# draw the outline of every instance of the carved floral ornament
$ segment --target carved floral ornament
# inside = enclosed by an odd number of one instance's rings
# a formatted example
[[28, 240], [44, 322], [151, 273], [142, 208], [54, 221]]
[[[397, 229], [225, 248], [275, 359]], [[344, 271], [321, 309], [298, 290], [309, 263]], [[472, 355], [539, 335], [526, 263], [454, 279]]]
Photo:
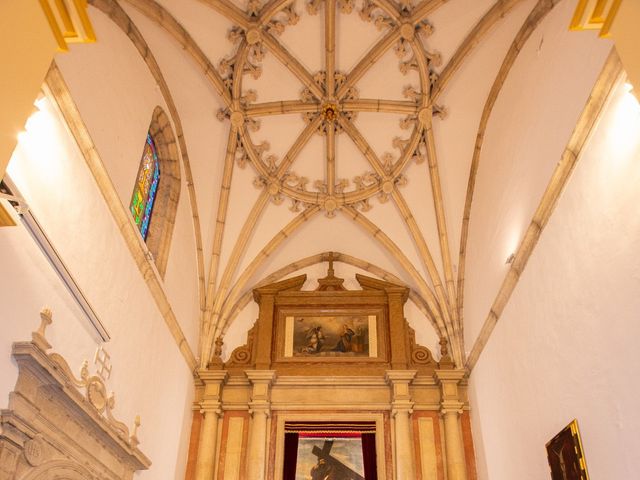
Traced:
[[[140, 415], [136, 416], [132, 431], [122, 422], [112, 416], [115, 405], [115, 396], [113, 392], [108, 395], [105, 381], [98, 375], [93, 375], [89, 372], [88, 361], [84, 361], [80, 371], [80, 379], [76, 378], [66, 360], [59, 353], [46, 353], [52, 347], [45, 337], [45, 330], [52, 322], [52, 313], [50, 309], [45, 308], [40, 312], [41, 322], [38, 330], [32, 333], [32, 343], [41, 350], [56, 367], [60, 369], [71, 384], [76, 387], [88, 402], [129, 446], [135, 449], [139, 444], [137, 433], [140, 424]], [[37, 459], [37, 446], [35, 442], [30, 448], [32, 458]]]
[[[349, 73], [336, 70], [336, 15], [352, 15], [357, 3], [353, 0], [306, 0], [306, 14], [323, 16], [325, 45], [324, 70], [311, 73], [285, 49], [277, 38], [289, 26], [295, 25], [300, 18], [293, 2], [264, 2], [260, 0], [249, 0], [246, 12], [248, 20], [231, 28], [227, 37], [234, 45], [234, 51], [221, 61], [218, 69], [231, 100], [228, 107], [217, 112], [220, 120], [228, 119], [235, 133], [226, 151], [233, 152], [241, 169], [249, 162], [256, 173], [255, 186], [266, 189], [273, 203], [280, 204], [287, 198], [291, 201], [291, 211], [299, 211], [301, 207], [318, 206], [330, 217], [344, 205], [365, 211], [371, 208], [370, 199], [376, 197], [384, 203], [398, 187], [406, 185], [405, 168], [413, 160], [420, 164], [428, 157], [430, 149], [428, 134], [433, 115], [444, 116], [444, 108], [432, 102], [431, 93], [438, 76], [434, 69], [441, 64], [440, 54], [428, 51], [426, 44], [434, 29], [411, 0], [391, 1], [363, 0], [358, 14], [362, 21], [372, 23], [385, 35]], [[361, 99], [356, 85], [371, 66], [391, 47], [399, 59], [399, 69], [402, 74], [417, 71], [420, 85], [406, 85], [402, 92], [405, 100]], [[263, 71], [262, 62], [268, 51], [304, 84], [299, 99], [256, 104], [258, 93], [253, 90], [245, 90], [242, 85], [244, 74], [258, 79]], [[298, 113], [306, 125], [282, 160], [269, 153], [269, 142], [255, 143], [250, 134], [260, 129], [260, 117]], [[387, 113], [405, 115], [400, 122], [401, 129], [410, 131], [408, 138], [396, 137], [392, 143], [394, 153], [385, 152], [379, 157], [356, 126], [358, 112]], [[293, 169], [296, 157], [314, 134], [322, 135], [324, 143], [324, 179], [311, 179], [297, 173]], [[371, 168], [352, 179], [336, 178], [336, 163], [347, 160], [336, 157], [336, 135], [344, 135], [352, 141]]]

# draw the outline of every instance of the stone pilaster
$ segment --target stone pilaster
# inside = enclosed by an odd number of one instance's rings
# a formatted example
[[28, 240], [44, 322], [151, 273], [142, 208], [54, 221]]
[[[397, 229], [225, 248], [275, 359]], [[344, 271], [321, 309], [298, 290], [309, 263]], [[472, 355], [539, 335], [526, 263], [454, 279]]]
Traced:
[[204, 391], [201, 403], [201, 412], [203, 415], [203, 419], [198, 448], [198, 452], [195, 475], [195, 480], [212, 480], [214, 475], [215, 461], [217, 449], [217, 438], [219, 418], [221, 413], [221, 394], [223, 384], [227, 377], [227, 372], [223, 371], [217, 371], [203, 370], [199, 372], [199, 377], [204, 384]]
[[415, 469], [414, 452], [410, 421], [414, 403], [411, 399], [409, 386], [416, 374], [416, 370], [391, 370], [386, 372], [386, 379], [392, 389], [392, 416], [394, 420], [395, 428], [395, 457], [396, 473], [395, 478], [400, 479], [406, 479], [415, 478]]
[[267, 422], [270, 415], [270, 393], [271, 385], [275, 377], [275, 371], [271, 370], [249, 370], [245, 372], [252, 385], [252, 390], [251, 401], [249, 404], [249, 412], [252, 417], [250, 428], [249, 444], [248, 451], [248, 466], [247, 470], [248, 478], [255, 480], [263, 480], [265, 477], [266, 466], [267, 438]]
[[444, 423], [445, 442], [447, 470], [447, 476], [448, 480], [467, 480], [466, 466], [463, 441], [461, 435], [460, 417], [463, 411], [464, 402], [460, 401], [459, 390], [459, 384], [466, 374], [463, 370], [436, 370], [435, 377], [441, 388], [441, 413]]

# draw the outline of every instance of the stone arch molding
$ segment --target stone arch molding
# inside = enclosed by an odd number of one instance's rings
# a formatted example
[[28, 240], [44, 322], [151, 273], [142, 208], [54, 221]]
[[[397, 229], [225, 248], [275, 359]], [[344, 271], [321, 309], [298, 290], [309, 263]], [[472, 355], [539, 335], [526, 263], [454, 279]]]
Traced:
[[63, 460], [53, 460], [45, 463], [35, 468], [24, 476], [21, 480], [93, 480], [90, 472], [80, 465], [71, 461]]
[[179, 153], [174, 133], [168, 116], [161, 107], [158, 106], [154, 109], [150, 123], [149, 132], [153, 138], [156, 146], [160, 167], [161, 177], [150, 223], [146, 243], [148, 250], [152, 255], [159, 273], [164, 279], [176, 216], [181, 184], [181, 176], [179, 160]]

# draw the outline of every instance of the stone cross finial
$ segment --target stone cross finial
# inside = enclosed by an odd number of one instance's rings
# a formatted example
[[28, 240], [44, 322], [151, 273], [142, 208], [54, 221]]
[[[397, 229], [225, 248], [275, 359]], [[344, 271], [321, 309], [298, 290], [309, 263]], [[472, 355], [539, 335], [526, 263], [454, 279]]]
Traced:
[[139, 441], [137, 437], [137, 431], [141, 424], [140, 416], [138, 414], [135, 418], [134, 425], [131, 436], [130, 437], [129, 442], [132, 447], [135, 448], [139, 445]]
[[50, 343], [46, 340], [45, 335], [45, 331], [46, 327], [52, 323], [52, 312], [48, 307], [44, 307], [40, 312], [41, 322], [39, 327], [37, 331], [32, 332], [32, 342], [39, 348], [44, 351], [45, 351], [51, 348]]
[[110, 356], [103, 346], [100, 346], [96, 351], [94, 358], [94, 363], [96, 366], [98, 375], [105, 381], [109, 379], [112, 371], [112, 366], [110, 360]]
[[333, 252], [329, 252], [329, 256], [328, 260], [329, 264], [327, 277], [333, 277], [334, 275], [334, 271], [333, 264], [334, 260], [333, 256]]

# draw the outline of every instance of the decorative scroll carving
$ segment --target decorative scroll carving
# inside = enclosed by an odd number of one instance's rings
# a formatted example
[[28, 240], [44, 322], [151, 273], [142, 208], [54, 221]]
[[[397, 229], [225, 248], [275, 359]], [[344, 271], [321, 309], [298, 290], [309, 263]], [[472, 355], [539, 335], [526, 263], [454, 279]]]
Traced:
[[250, 366], [252, 363], [252, 353], [254, 341], [254, 337], [257, 326], [257, 321], [247, 334], [247, 343], [234, 349], [229, 360], [225, 365], [227, 367]]
[[415, 336], [415, 330], [406, 323], [406, 324], [410, 356], [410, 363], [419, 369], [426, 367], [431, 370], [437, 367], [437, 363], [429, 349], [416, 343]]

